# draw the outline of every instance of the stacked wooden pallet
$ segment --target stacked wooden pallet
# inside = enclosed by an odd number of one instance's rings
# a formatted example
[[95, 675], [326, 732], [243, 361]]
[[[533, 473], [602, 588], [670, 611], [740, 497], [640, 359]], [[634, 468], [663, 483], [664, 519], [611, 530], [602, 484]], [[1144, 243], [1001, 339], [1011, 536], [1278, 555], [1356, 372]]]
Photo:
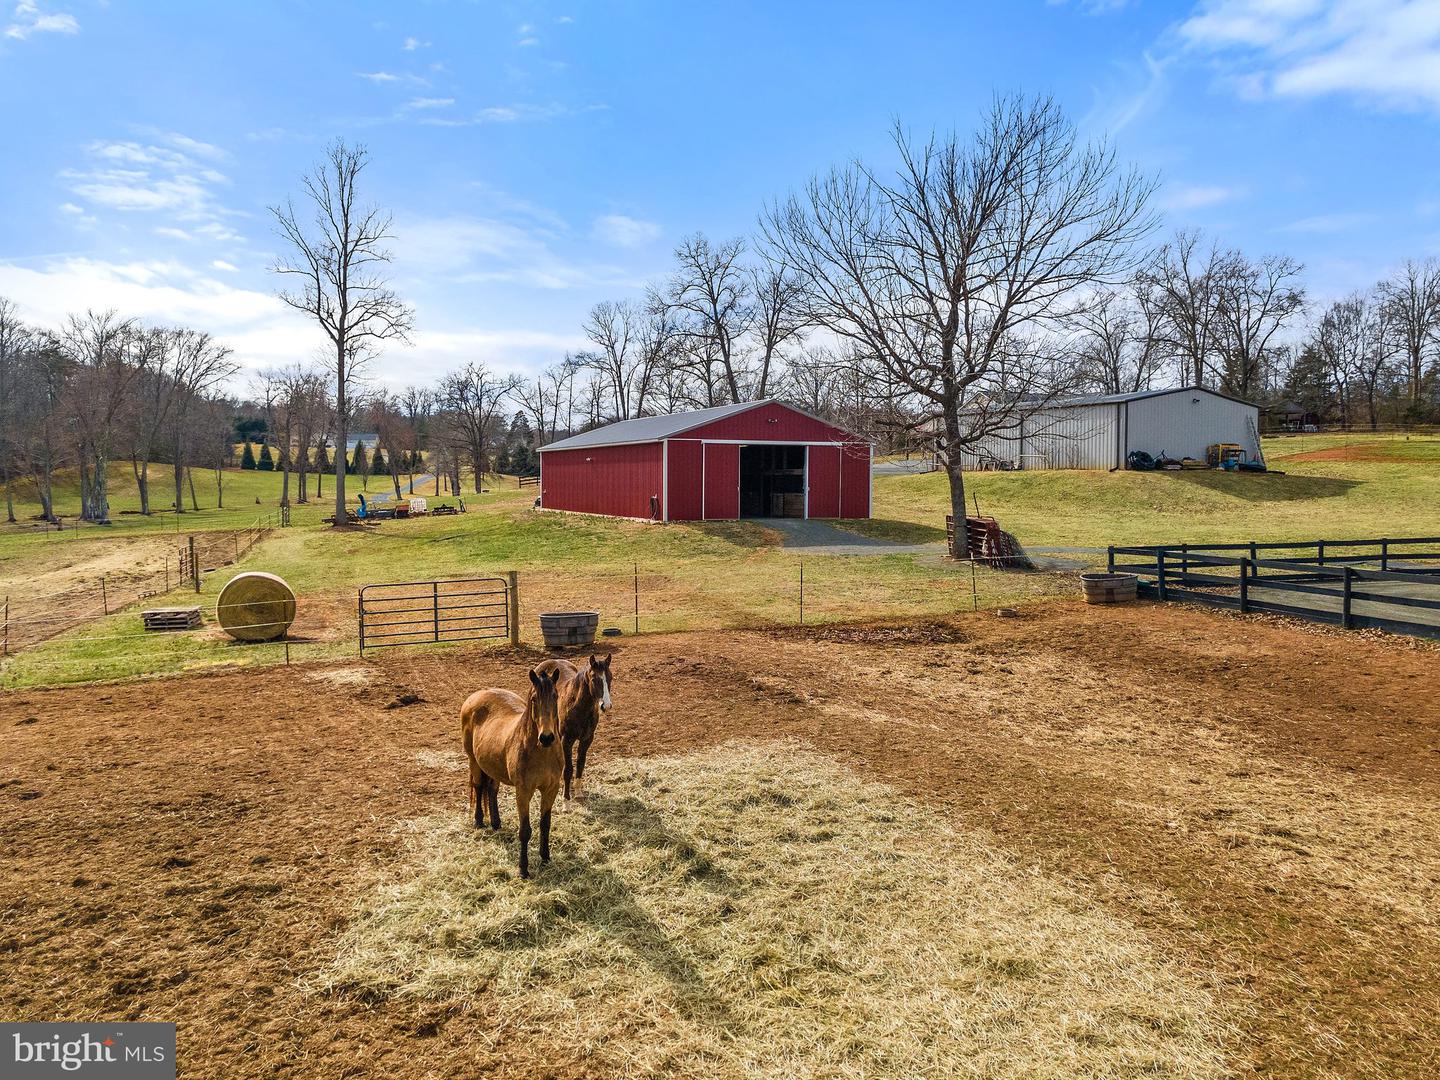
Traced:
[[145, 631], [179, 631], [199, 628], [202, 624], [201, 610], [199, 606], [175, 607], [145, 610], [141, 612]]

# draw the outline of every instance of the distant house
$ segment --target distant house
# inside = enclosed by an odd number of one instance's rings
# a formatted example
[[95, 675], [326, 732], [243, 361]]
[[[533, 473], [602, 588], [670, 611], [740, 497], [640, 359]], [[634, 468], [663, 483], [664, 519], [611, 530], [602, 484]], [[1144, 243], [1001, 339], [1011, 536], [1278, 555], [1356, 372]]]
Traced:
[[864, 518], [870, 516], [871, 448], [866, 440], [783, 402], [766, 400], [620, 422], [541, 447], [541, 506], [548, 509], [657, 520], [720, 520], [757, 517]]
[[1263, 411], [1265, 417], [1267, 430], [1298, 432], [1317, 427], [1319, 422], [1319, 415], [1290, 399], [1276, 405], [1267, 407]]
[[990, 436], [962, 451], [962, 462], [966, 468], [1069, 469], [1124, 469], [1129, 453], [1139, 450], [1156, 457], [1205, 459], [1208, 446], [1218, 443], [1239, 444], [1251, 459], [1258, 455], [1258, 405], [1205, 388], [1180, 388], [1060, 399], [1027, 416], [1013, 431]]

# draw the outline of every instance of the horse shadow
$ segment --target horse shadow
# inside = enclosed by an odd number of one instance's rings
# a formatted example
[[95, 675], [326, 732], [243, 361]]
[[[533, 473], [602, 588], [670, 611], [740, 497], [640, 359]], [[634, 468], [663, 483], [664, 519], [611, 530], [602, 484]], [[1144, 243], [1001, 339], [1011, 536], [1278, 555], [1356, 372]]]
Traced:
[[[686, 1009], [698, 1017], [718, 1024], [733, 1019], [730, 1007], [705, 978], [689, 952], [676, 946], [667, 930], [638, 902], [631, 883], [606, 865], [565, 851], [563, 830], [552, 834], [552, 860], [531, 870], [535, 877], [523, 886], [545, 890], [540, 922], [532, 933], [505, 940], [503, 948], [526, 950], [549, 936], [566, 933], [566, 924], [585, 924], [671, 984]], [[586, 795], [585, 808], [599, 826], [599, 845], [606, 854], [643, 849], [667, 849], [679, 875], [718, 896], [722, 911], [730, 911], [741, 892], [741, 885], [706, 856], [694, 838], [673, 830], [657, 807], [634, 796], [613, 797], [596, 793]], [[498, 835], [510, 846], [514, 835], [508, 828]], [[566, 815], [562, 813], [556, 822], [562, 830]]]

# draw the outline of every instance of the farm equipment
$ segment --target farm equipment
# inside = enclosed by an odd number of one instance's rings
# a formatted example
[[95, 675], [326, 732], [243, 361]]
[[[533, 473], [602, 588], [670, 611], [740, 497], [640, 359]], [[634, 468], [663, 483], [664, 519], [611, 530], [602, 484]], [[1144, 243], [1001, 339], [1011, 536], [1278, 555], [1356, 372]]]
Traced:
[[1238, 444], [1226, 443], [1218, 443], [1207, 446], [1206, 461], [1209, 467], [1232, 470], [1236, 468], [1244, 461], [1246, 456], [1244, 448]]

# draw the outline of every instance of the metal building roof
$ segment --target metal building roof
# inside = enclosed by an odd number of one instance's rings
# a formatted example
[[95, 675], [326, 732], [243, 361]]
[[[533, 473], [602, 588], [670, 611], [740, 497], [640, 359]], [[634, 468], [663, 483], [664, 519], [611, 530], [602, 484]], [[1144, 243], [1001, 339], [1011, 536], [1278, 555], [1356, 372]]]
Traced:
[[1061, 408], [1101, 404], [1115, 404], [1179, 393], [1204, 393], [1242, 404], [1254, 406], [1254, 403], [1211, 389], [1200, 387], [1178, 387], [1173, 388], [1116, 394], [1069, 397], [1056, 400], [1050, 403], [1050, 407]]
[[772, 398], [697, 410], [621, 421], [558, 441], [541, 447], [541, 451], [651, 442], [663, 440], [700, 426], [768, 404], [778, 403]]

